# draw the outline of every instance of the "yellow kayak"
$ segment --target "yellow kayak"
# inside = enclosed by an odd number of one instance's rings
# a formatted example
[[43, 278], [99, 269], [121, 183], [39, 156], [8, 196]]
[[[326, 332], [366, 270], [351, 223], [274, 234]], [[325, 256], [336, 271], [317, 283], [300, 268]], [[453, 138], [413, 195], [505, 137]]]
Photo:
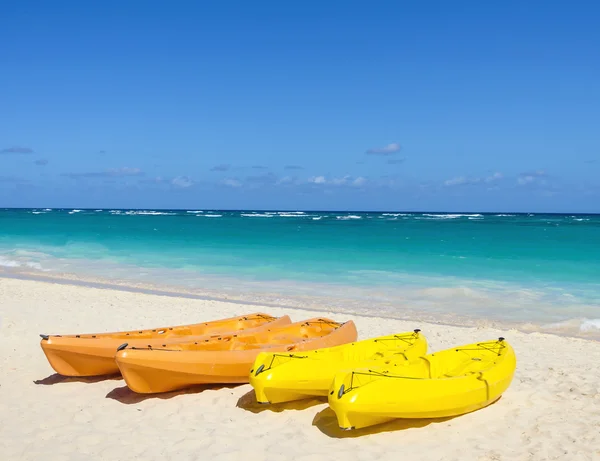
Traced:
[[336, 375], [331, 386], [328, 400], [331, 408], [335, 413], [341, 429], [357, 429], [401, 418], [432, 418], [456, 416], [482, 408], [496, 401], [510, 385], [516, 368], [516, 357], [513, 349], [502, 337], [495, 341], [484, 342], [456, 347], [424, 356], [411, 362], [400, 361], [341, 372]]
[[369, 366], [377, 360], [388, 360], [400, 361], [413, 360], [427, 353], [427, 341], [418, 329], [411, 332], [379, 337], [334, 347], [293, 354], [288, 353], [264, 352], [258, 355], [250, 373], [250, 383], [254, 389], [257, 401], [261, 403], [278, 403], [309, 398], [313, 396], [326, 396], [336, 373], [342, 370]]

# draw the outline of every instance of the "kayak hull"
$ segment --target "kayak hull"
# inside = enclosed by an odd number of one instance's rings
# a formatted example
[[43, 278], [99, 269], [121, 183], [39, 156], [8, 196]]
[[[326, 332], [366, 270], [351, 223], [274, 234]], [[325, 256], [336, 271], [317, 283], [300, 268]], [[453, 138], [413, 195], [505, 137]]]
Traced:
[[289, 316], [275, 318], [265, 314], [257, 313], [244, 316], [185, 326], [158, 328], [150, 330], [84, 335], [49, 336], [43, 335], [40, 345], [50, 365], [56, 373], [64, 376], [81, 377], [97, 376], [117, 374], [119, 370], [115, 360], [116, 349], [125, 343], [140, 347], [151, 345], [159, 346], [187, 341], [193, 338], [202, 340], [223, 334], [241, 331], [249, 332], [258, 331], [269, 326], [287, 325], [291, 322]]
[[510, 385], [516, 368], [516, 357], [512, 348], [505, 340], [496, 342], [478, 343], [425, 356], [412, 362], [352, 370], [338, 373], [333, 380], [328, 397], [329, 406], [335, 413], [341, 429], [358, 429], [398, 419], [444, 418], [457, 416], [483, 408], [498, 400]]
[[[190, 344], [179, 344], [177, 348], [159, 349], [143, 349], [127, 348], [116, 353], [116, 362], [129, 388], [138, 393], [155, 393], [172, 391], [205, 384], [247, 383], [252, 366], [261, 350], [269, 350], [285, 352], [289, 350], [300, 351], [346, 343], [355, 340], [357, 335], [356, 328], [352, 321], [341, 324], [336, 324], [328, 319], [311, 319], [305, 322], [272, 328], [267, 333], [262, 332], [249, 339], [243, 336], [214, 338], [207, 342]], [[325, 328], [319, 326], [320, 331], [315, 333], [310, 325], [317, 321], [324, 322]]]
[[258, 355], [253, 367], [254, 372], [250, 376], [250, 383], [254, 389], [257, 402], [274, 404], [315, 397], [326, 397], [336, 373], [346, 369], [360, 368], [375, 363], [380, 360], [408, 360], [415, 359], [427, 353], [427, 339], [416, 329], [414, 332], [401, 333], [364, 340], [331, 348], [302, 353], [288, 354], [265, 352]]

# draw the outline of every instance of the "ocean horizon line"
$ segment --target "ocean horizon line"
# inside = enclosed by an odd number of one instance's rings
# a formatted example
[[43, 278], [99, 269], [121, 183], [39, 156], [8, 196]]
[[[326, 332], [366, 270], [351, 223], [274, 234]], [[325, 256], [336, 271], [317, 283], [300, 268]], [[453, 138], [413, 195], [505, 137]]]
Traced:
[[493, 211], [471, 210], [397, 210], [390, 209], [368, 210], [358, 210], [348, 209], [344, 210], [324, 209], [269, 208], [224, 208], [212, 207], [174, 208], [152, 207], [61, 207], [40, 206], [36, 207], [0, 207], [0, 210], [56, 210], [107, 211], [109, 210], [124, 211], [204, 211], [245, 212], [257, 211], [260, 212], [291, 212], [314, 213], [360, 213], [358, 214], [379, 213], [434, 214], [477, 214], [488, 215], [509, 214], [517, 216], [538, 215], [551, 215], [562, 216], [566, 215], [585, 216], [600, 216], [600, 212], [541, 211], [517, 211], [503, 210]]

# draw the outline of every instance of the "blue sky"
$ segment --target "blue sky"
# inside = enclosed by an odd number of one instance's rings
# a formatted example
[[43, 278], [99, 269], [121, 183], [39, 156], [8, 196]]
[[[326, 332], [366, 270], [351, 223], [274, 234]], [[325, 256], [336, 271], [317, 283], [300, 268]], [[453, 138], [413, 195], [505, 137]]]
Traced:
[[88, 2], [22, 0], [0, 3], [0, 206], [31, 207], [246, 208], [299, 209], [545, 211], [600, 212], [600, 3], [589, 1], [483, 2], [479, 1], [361, 2], [194, 2], [122, 1]]

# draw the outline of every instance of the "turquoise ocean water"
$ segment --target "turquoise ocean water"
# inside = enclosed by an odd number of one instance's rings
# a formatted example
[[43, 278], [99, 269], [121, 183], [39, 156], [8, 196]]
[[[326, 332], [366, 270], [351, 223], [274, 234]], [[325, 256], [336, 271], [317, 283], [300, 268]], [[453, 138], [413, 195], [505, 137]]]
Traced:
[[0, 209], [0, 269], [13, 275], [30, 273], [48, 275], [68, 274], [158, 287], [168, 286], [219, 297], [227, 296], [249, 301], [267, 301], [278, 304], [326, 308], [338, 312], [465, 324], [501, 323], [527, 329], [600, 337], [600, 215], [437, 213], [283, 212], [272, 211]]

